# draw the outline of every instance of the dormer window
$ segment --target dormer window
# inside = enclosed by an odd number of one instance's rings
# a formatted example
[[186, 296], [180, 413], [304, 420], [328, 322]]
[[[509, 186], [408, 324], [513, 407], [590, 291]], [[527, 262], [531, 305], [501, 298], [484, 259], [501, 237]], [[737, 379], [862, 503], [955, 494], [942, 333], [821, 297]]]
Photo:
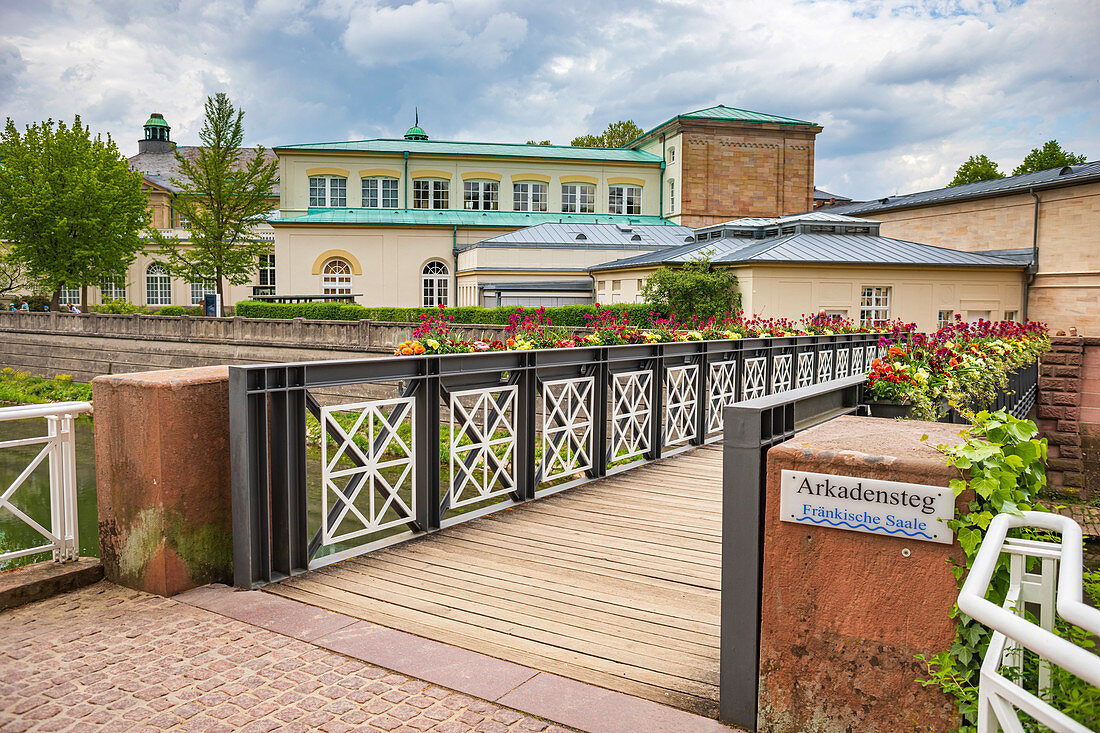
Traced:
[[343, 208], [347, 206], [346, 199], [346, 178], [333, 176], [310, 176], [309, 181], [309, 207], [330, 207]]
[[614, 214], [641, 215], [641, 187], [633, 186], [610, 186], [609, 191], [609, 213]]
[[468, 210], [499, 210], [499, 183], [494, 181], [469, 180], [464, 182], [464, 208]]

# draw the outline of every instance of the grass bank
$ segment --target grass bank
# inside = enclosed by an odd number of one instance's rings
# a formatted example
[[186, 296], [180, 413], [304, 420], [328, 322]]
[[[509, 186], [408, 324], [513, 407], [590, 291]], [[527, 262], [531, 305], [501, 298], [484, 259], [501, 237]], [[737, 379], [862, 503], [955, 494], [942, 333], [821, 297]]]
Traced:
[[0, 403], [17, 404], [37, 404], [70, 401], [92, 401], [92, 386], [88, 384], [74, 382], [71, 375], [58, 375], [54, 380], [36, 376], [4, 367], [0, 372]]

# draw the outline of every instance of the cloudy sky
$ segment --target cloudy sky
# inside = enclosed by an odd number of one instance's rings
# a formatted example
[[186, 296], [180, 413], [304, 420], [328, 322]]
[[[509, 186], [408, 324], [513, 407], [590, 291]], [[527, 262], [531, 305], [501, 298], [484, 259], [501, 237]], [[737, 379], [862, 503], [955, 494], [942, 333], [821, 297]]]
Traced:
[[647, 129], [675, 115], [718, 103], [815, 121], [825, 127], [817, 142], [817, 186], [860, 199], [945, 185], [959, 161], [983, 151], [1011, 170], [1031, 148], [1052, 137], [1092, 160], [1100, 158], [1100, 10], [1097, 0], [740, 0], [592, 1], [417, 0], [404, 3], [367, 0], [142, 1], [0, 0], [0, 113], [19, 122], [79, 115], [97, 131], [111, 132], [126, 155], [133, 153], [149, 112], [163, 112], [180, 144], [195, 144], [205, 96], [224, 90], [245, 109], [248, 141], [264, 145], [401, 136], [419, 106], [421, 123], [434, 139], [522, 142], [533, 137], [566, 144], [574, 135], [601, 130], [611, 120], [631, 118]]

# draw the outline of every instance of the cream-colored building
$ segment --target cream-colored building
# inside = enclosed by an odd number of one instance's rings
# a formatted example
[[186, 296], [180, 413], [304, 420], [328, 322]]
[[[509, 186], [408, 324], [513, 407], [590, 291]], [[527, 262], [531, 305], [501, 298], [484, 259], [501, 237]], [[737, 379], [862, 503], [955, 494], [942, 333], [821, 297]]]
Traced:
[[[567, 226], [610, 224], [625, 227], [669, 226], [700, 216], [701, 207], [741, 215], [775, 213], [807, 207], [812, 199], [812, 142], [820, 128], [812, 123], [719, 106], [674, 117], [621, 149], [433, 141], [416, 125], [403, 138], [279, 146], [275, 149], [280, 161], [281, 198], [279, 219], [273, 222], [278, 295], [346, 295], [367, 306], [479, 305], [486, 302], [576, 303], [595, 250], [566, 247], [539, 250], [478, 244], [526, 227], [549, 223]], [[644, 250], [629, 248], [608, 254], [608, 259]]]
[[919, 330], [934, 330], [958, 315], [969, 321], [980, 319], [1021, 319], [1026, 265], [1015, 260], [881, 237], [878, 222], [819, 212], [787, 217], [743, 219], [695, 230], [697, 242], [590, 267], [596, 283], [596, 298], [601, 302], [635, 302], [647, 278], [662, 266], [680, 266], [703, 255], [717, 266], [729, 267], [737, 275], [744, 313], [769, 317], [796, 318], [821, 311], [863, 322], [900, 318], [917, 324]]
[[1054, 331], [1076, 327], [1082, 335], [1100, 336], [1100, 161], [1056, 169], [828, 208], [823, 211], [878, 220], [884, 235], [936, 245], [1012, 258], [1031, 266], [1023, 315], [1030, 319], [1044, 322]]

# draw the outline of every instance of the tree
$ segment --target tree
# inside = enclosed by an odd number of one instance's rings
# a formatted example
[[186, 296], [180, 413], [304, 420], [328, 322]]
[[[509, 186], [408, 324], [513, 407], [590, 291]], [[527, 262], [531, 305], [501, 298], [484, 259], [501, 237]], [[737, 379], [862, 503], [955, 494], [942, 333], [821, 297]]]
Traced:
[[1035, 172], [1072, 165], [1081, 164], [1087, 162], [1086, 156], [1082, 154], [1075, 154], [1063, 149], [1057, 140], [1049, 140], [1040, 148], [1035, 148], [1026, 156], [1021, 164], [1013, 171], [1013, 175]]
[[26, 126], [22, 135], [9, 118], [0, 137], [0, 237], [8, 245], [7, 256], [22, 269], [25, 280], [51, 292], [53, 309], [58, 307], [61, 289], [98, 285], [106, 278], [122, 276], [144, 246], [141, 234], [150, 219], [140, 173], [131, 172], [111, 137], [92, 136], [76, 115], [72, 126], [51, 120]]
[[259, 255], [271, 253], [271, 245], [258, 236], [253, 228], [270, 209], [269, 201], [277, 175], [277, 161], [265, 162], [263, 147], [256, 148], [253, 156], [246, 160], [242, 149], [244, 112], [235, 108], [225, 93], [219, 93], [206, 100], [204, 123], [199, 135], [202, 143], [193, 161], [176, 152], [178, 178], [170, 179], [180, 189], [175, 205], [180, 217], [189, 220], [190, 243], [184, 247], [157, 231], [154, 236], [169, 271], [194, 283], [214, 279], [217, 293], [224, 296], [224, 282], [239, 285], [249, 282], [259, 267]]
[[526, 145], [533, 145], [548, 146], [552, 144], [550, 140], [534, 141], [536, 140], [530, 140], [526, 141]]
[[643, 292], [645, 302], [664, 306], [681, 321], [686, 321], [693, 316], [703, 318], [718, 317], [740, 310], [741, 298], [737, 288], [738, 282], [736, 276], [727, 268], [714, 266], [705, 254], [679, 267], [662, 267], [647, 279]]
[[998, 164], [990, 159], [984, 154], [980, 154], [972, 156], [957, 169], [955, 176], [947, 186], [950, 187], [983, 181], [1004, 178], [1005, 174], [998, 169]]
[[623, 146], [644, 134], [644, 130], [632, 120], [624, 120], [610, 123], [604, 132], [598, 135], [589, 134], [573, 138], [570, 144], [575, 147], [589, 147], [618, 148]]
[[18, 291], [25, 290], [28, 284], [26, 277], [26, 265], [12, 255], [10, 247], [1, 247], [0, 252], [0, 294], [6, 294]]

